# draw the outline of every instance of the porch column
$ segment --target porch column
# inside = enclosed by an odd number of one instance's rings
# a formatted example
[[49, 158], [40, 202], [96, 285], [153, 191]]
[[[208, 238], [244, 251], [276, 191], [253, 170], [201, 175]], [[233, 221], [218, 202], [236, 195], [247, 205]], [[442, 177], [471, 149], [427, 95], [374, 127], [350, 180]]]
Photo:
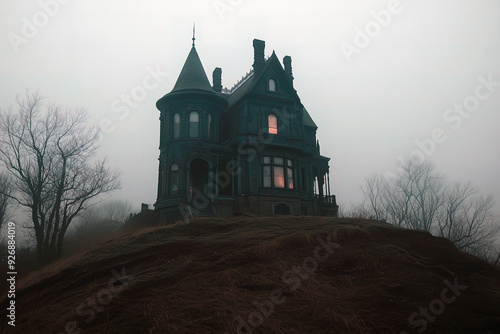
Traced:
[[320, 202], [323, 202], [324, 198], [323, 185], [324, 187], [324, 174], [320, 173], [321, 177], [320, 178], [318, 174], [318, 186]]

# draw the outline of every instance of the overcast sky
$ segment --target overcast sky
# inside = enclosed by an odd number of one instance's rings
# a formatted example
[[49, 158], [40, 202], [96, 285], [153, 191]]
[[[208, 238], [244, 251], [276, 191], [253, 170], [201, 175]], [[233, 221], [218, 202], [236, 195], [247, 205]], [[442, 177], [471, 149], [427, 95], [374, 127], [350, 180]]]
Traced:
[[[205, 0], [162, 1], [156, 0], [64, 0], [14, 1], [0, 0], [0, 61], [1, 71], [0, 108], [6, 111], [26, 89], [37, 90], [51, 101], [70, 107], [86, 107], [91, 115], [93, 124], [108, 122], [100, 154], [108, 156], [110, 165], [121, 169], [123, 188], [113, 194], [114, 198], [129, 200], [138, 210], [141, 202], [152, 204], [156, 201], [159, 131], [159, 112], [155, 106], [157, 100], [172, 89], [191, 47], [192, 25], [196, 21], [196, 48], [209, 78], [215, 66], [223, 69], [223, 86], [231, 87], [250, 69], [253, 62], [252, 39], [265, 39], [267, 57], [274, 49], [279, 59], [290, 54], [298, 94], [319, 128], [317, 133], [323, 155], [330, 157], [332, 192], [343, 206], [361, 200], [363, 179], [374, 173], [397, 172], [396, 163], [414, 153], [424, 156], [452, 181], [470, 181], [484, 193], [492, 193], [497, 201], [496, 212], [500, 212], [500, 52], [500, 0], [391, 1]], [[125, 102], [124, 95], [136, 95]]]

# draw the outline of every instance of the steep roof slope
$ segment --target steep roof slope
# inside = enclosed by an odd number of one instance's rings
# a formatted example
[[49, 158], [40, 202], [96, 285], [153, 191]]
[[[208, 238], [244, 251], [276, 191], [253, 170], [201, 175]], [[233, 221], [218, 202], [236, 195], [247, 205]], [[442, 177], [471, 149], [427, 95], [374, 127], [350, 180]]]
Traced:
[[248, 94], [254, 92], [257, 86], [263, 83], [264, 78], [272, 71], [280, 77], [280, 83], [286, 87], [281, 90], [291, 98], [296, 99], [300, 104], [300, 99], [292, 85], [286, 77], [285, 73], [274, 51], [271, 56], [267, 59], [263, 68], [258, 75], [254, 72], [236, 89], [232, 93], [229, 97], [228, 101], [230, 106], [235, 104]]
[[[500, 329], [500, 271], [477, 258], [458, 252], [450, 242], [427, 233], [397, 228], [383, 223], [364, 220], [285, 216], [269, 218], [198, 219], [190, 223], [145, 230], [138, 233], [119, 236], [90, 252], [37, 273], [20, 284], [16, 293], [17, 319], [15, 328], [7, 328], [5, 315], [1, 320], [0, 333], [60, 333], [66, 328], [81, 328], [83, 333], [397, 333], [414, 333], [425, 328], [425, 333], [498, 333]], [[8, 301], [0, 299], [0, 308], [5, 310]]]
[[208, 79], [202, 64], [195, 47], [193, 46], [190, 51], [184, 65], [173, 89], [172, 92], [183, 90], [203, 90], [207, 91], [214, 92]]
[[198, 54], [194, 45], [193, 45], [187, 57], [183, 67], [172, 90], [159, 99], [156, 104], [157, 109], [162, 110], [167, 106], [171, 98], [178, 96], [188, 96], [192, 97], [197, 96], [202, 96], [206, 98], [217, 99], [223, 106], [227, 105], [226, 97], [221, 94], [216, 93], [209, 81]]

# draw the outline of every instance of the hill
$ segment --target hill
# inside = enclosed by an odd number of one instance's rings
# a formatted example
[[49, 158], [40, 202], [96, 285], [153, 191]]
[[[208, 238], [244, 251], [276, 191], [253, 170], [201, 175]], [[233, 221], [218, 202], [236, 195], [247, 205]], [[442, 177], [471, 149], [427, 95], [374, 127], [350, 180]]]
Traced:
[[[288, 333], [500, 333], [500, 271], [479, 259], [459, 252], [449, 241], [432, 236], [428, 233], [397, 228], [384, 223], [355, 219], [280, 216], [269, 218], [194, 219], [191, 223], [149, 229], [117, 236], [95, 249], [68, 260], [62, 261], [29, 276], [19, 283], [16, 294], [16, 327], [8, 326], [6, 316], [1, 316], [0, 333]], [[9, 306], [5, 295], [0, 300], [0, 308], [4, 310]]]

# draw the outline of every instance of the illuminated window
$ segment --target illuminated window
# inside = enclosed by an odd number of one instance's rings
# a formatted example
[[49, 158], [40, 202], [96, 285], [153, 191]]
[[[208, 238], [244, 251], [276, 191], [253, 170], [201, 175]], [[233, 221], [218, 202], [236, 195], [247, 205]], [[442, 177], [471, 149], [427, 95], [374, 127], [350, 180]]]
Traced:
[[283, 158], [281, 158], [275, 157], [274, 159], [273, 157], [274, 182], [274, 186], [278, 188], [285, 188], [285, 179], [283, 163]]
[[278, 132], [277, 122], [277, 118], [275, 115], [271, 114], [268, 116], [268, 120], [269, 132], [271, 134], [277, 134]]
[[263, 157], [262, 162], [262, 186], [268, 188], [272, 187], [276, 188], [289, 189], [294, 189], [293, 170], [293, 166], [291, 160], [278, 157]]
[[179, 113], [175, 113], [173, 117], [173, 138], [179, 138], [180, 134], [180, 117]]
[[285, 188], [285, 182], [283, 166], [274, 166], [273, 171], [274, 169], [274, 186], [278, 188]]
[[286, 175], [287, 179], [287, 187], [288, 189], [292, 189], [294, 188], [293, 175], [292, 161], [291, 160], [287, 160], [287, 171]]
[[178, 190], [179, 169], [177, 163], [176, 165], [175, 163], [171, 165], [170, 172], [170, 190], [171, 194], [176, 194]]
[[194, 138], [199, 137], [199, 113], [195, 111], [192, 111], [189, 115], [189, 136], [190, 138]]
[[268, 86], [269, 91], [274, 92], [276, 91], [276, 81], [273, 79], [269, 79]]

